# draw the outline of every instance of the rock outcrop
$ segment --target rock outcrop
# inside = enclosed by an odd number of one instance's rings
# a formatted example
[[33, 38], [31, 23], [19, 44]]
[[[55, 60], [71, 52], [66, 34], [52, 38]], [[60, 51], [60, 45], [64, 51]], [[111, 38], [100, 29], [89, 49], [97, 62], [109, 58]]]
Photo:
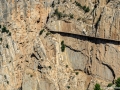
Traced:
[[[95, 84], [98, 83], [101, 85], [102, 89], [107, 90], [108, 83], [114, 83], [115, 79], [120, 77], [120, 42], [120, 0], [1, 0], [0, 3], [0, 90], [69, 90], [93, 90]], [[63, 47], [61, 43], [63, 40], [65, 47]], [[63, 53], [61, 50], [62, 48], [66, 49]]]

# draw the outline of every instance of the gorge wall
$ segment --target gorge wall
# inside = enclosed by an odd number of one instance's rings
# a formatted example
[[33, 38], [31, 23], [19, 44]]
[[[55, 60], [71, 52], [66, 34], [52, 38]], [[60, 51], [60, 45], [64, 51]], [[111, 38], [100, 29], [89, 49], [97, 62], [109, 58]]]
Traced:
[[[120, 0], [0, 0], [0, 90], [93, 90], [95, 84], [98, 83], [100, 84], [103, 90], [107, 90], [107, 85], [115, 81], [120, 75], [120, 13]], [[65, 50], [63, 53], [61, 50], [61, 42], [64, 41], [65, 46]]]

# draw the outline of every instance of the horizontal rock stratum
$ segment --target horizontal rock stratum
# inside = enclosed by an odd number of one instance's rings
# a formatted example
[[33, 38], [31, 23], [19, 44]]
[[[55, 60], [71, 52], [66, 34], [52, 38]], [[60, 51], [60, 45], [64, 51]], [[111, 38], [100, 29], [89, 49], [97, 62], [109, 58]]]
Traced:
[[104, 90], [111, 90], [106, 86], [110, 83], [114, 84], [116, 79], [120, 76], [120, 14], [120, 0], [0, 0], [0, 90], [93, 90], [96, 83], [100, 84], [101, 88]]

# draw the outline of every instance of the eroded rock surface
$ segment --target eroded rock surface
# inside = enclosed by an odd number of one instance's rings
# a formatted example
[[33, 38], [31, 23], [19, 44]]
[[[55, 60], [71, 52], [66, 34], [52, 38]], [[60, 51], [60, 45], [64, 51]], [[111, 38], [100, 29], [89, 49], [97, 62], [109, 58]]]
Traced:
[[[76, 5], [75, 0], [2, 0], [0, 2], [0, 65], [0, 90], [69, 90], [67, 89], [74, 90], [93, 90], [95, 84], [98, 83], [101, 85], [102, 89], [106, 90], [106, 86], [120, 76], [120, 30], [120, 0], [76, 0], [81, 6]], [[65, 50], [63, 53], [61, 50], [61, 42], [64, 41], [65, 45]], [[85, 7], [83, 6], [89, 7], [89, 11], [85, 11]], [[6, 32], [5, 30], [4, 26], [6, 28]], [[57, 11], [57, 13], [54, 12]]]

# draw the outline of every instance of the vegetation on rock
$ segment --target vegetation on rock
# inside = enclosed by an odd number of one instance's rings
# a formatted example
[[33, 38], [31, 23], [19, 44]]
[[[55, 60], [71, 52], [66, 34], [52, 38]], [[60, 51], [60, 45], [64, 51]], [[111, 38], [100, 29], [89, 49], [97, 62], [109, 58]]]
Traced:
[[63, 40], [61, 43], [61, 51], [64, 52], [65, 50], [65, 45]]
[[58, 11], [58, 9], [56, 9], [54, 13], [54, 15], [56, 15], [59, 21], [63, 16], [63, 18], [68, 17], [70, 18], [68, 19], [73, 19], [74, 18], [73, 14], [70, 14], [68, 15]]
[[68, 68], [68, 65], [66, 65], [66, 68]]
[[79, 8], [84, 10], [85, 12], [86, 13], [90, 11], [89, 7], [83, 6], [79, 3], [80, 2], [75, 1], [76, 6], [80, 7]]
[[6, 48], [9, 48], [8, 44], [6, 44]]
[[7, 27], [5, 27], [2, 28], [2, 33], [8, 33], [10, 31], [5, 28]]
[[70, 86], [67, 86], [68, 89], [70, 89]]
[[2, 38], [0, 38], [0, 41], [2, 41]]
[[11, 32], [9, 32], [8, 36], [11, 36]]
[[76, 72], [76, 75], [80, 74], [78, 73], [80, 72]]
[[114, 84], [110, 83], [106, 86], [109, 87], [110, 87]]
[[57, 10], [59, 9], [56, 9], [54, 13], [57, 17], [59, 19], [61, 19], [63, 15], [62, 13]]
[[55, 7], [54, 0], [51, 6], [54, 8]]
[[79, 6], [77, 7], [82, 8], [81, 4], [79, 2], [75, 1], [76, 6]]
[[86, 13], [90, 11], [89, 7], [83, 6], [83, 8], [82, 8], [85, 12]]
[[40, 34], [41, 36], [44, 31], [44, 29], [43, 29], [39, 32], [39, 36]]
[[53, 67], [49, 66], [49, 70], [50, 69]]
[[73, 14], [71, 14], [69, 15], [70, 19], [73, 19], [73, 17], [74, 19]]
[[46, 37], [52, 33], [48, 32], [46, 33]]
[[115, 80], [116, 87], [120, 87], [120, 76], [119, 78], [117, 78], [116, 82]]
[[96, 82], [94, 90], [101, 90], [100, 85], [97, 83]]

